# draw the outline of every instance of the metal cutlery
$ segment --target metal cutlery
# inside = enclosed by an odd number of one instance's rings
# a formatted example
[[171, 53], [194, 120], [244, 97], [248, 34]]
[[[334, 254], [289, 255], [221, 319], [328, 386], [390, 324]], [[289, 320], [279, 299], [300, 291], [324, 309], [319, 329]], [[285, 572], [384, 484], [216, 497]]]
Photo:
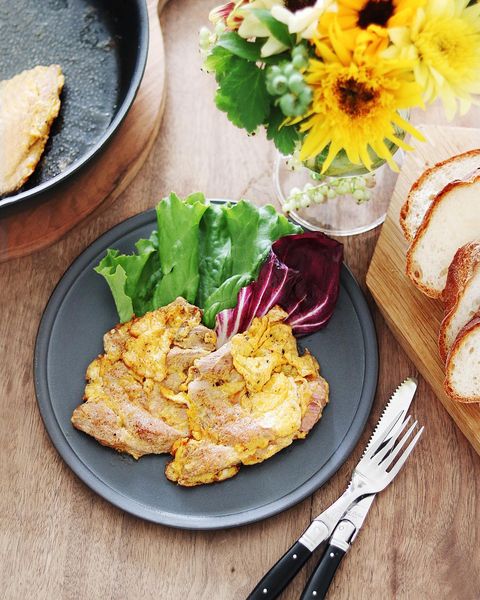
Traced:
[[[270, 570], [262, 579], [248, 597], [248, 600], [274, 599], [282, 592], [320, 545], [330, 538], [328, 549], [308, 583], [302, 598], [311, 598], [316, 600], [324, 596], [338, 565], [358, 533], [376, 494], [386, 488], [397, 475], [413, 449], [423, 431], [423, 427], [414, 434], [417, 423], [413, 423], [405, 433], [406, 428], [410, 421], [407, 412], [417, 387], [416, 381], [410, 377], [400, 385], [392, 396], [383, 413], [361, 459], [354, 470], [349, 486], [339, 499], [315, 519], [300, 538]], [[404, 431], [402, 438], [396, 442]]]

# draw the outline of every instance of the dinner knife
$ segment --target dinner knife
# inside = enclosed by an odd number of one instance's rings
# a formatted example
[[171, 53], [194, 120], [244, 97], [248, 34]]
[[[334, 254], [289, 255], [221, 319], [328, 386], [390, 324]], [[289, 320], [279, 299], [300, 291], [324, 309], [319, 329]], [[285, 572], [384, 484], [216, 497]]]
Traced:
[[[313, 572], [299, 600], [324, 600], [335, 573], [343, 558], [348, 551], [359, 532], [375, 498], [376, 493], [362, 499], [352, 506], [345, 514], [334, 530], [322, 557]], [[365, 453], [379, 438], [382, 422], [387, 422], [395, 416], [395, 411], [401, 408], [407, 414], [417, 386], [416, 381], [411, 378], [401, 384], [393, 395], [386, 408], [377, 427], [366, 448]], [[397, 424], [392, 431], [392, 435], [396, 434]], [[378, 451], [388, 443], [387, 439]]]
[[[299, 539], [270, 570], [260, 581], [246, 600], [273, 600], [279, 595], [296, 575], [318, 547], [328, 538], [335, 528], [337, 521], [329, 529], [321, 519], [325, 513], [321, 513], [310, 525]], [[391, 436], [401, 427], [416, 390], [417, 382], [412, 378], [407, 378], [396, 390], [390, 399], [369, 441], [364, 453], [375, 443], [385, 436], [387, 432]], [[340, 514], [340, 520], [344, 519], [344, 514]], [[365, 515], [370, 507], [368, 506]]]

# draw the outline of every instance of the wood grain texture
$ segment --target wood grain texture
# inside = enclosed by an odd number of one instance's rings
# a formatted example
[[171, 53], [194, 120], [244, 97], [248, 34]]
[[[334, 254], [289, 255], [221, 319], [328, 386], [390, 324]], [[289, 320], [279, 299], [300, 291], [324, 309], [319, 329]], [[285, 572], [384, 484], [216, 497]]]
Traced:
[[386, 220], [381, 232], [366, 279], [368, 287], [392, 331], [408, 355], [431, 386], [437, 396], [476, 450], [480, 455], [480, 404], [463, 404], [451, 400], [443, 391], [444, 369], [438, 350], [438, 335], [441, 321], [444, 314], [442, 301], [429, 299], [416, 288], [405, 274], [405, 258], [408, 244], [404, 238], [399, 223], [400, 209], [407, 196], [412, 184], [427, 167], [456, 154], [480, 147], [480, 130], [467, 128], [436, 126], [431, 125], [422, 127], [429, 142], [422, 144], [417, 142], [415, 152], [407, 156], [398, 179]]
[[[62, 184], [50, 193], [42, 195], [18, 206], [3, 210], [0, 214], [0, 262], [26, 255], [51, 245], [82, 221], [107, 200], [112, 201], [125, 190], [136, 175], [145, 161], [157, 135], [163, 113], [165, 100], [165, 72], [163, 40], [157, 13], [157, 0], [149, 0], [150, 44], [144, 76], [135, 100], [125, 119], [106, 148], [76, 176]], [[162, 8], [166, 0], [161, 0], [158, 10]]]
[[[277, 517], [235, 530], [212, 532], [185, 532], [145, 523], [112, 507], [85, 487], [66, 467], [53, 448], [44, 429], [36, 406], [32, 377], [33, 346], [40, 317], [52, 289], [73, 259], [102, 233], [125, 218], [151, 207], [172, 188], [181, 194], [203, 189], [210, 197], [247, 197], [259, 203], [275, 202], [271, 180], [274, 150], [262, 134], [249, 138], [214, 108], [214, 79], [202, 73], [196, 35], [216, 0], [173, 0], [162, 13], [167, 69], [167, 100], [161, 131], [140, 174], [106, 211], [99, 211], [56, 244], [38, 253], [0, 265], [0, 345], [0, 438], [2, 445], [0, 456], [0, 599], [17, 600], [33, 597], [37, 600], [242, 600], [265, 572], [306, 528], [311, 519], [341, 494], [388, 396], [404, 377], [419, 374], [393, 336], [370, 298], [379, 340], [380, 368], [378, 392], [368, 425], [354, 453], [337, 475], [313, 496]], [[480, 502], [480, 459], [422, 379], [411, 410], [428, 429], [404, 470], [391, 488], [379, 495], [359, 537], [337, 573], [329, 600], [478, 600], [480, 585], [480, 539], [478, 509]], [[378, 236], [378, 231], [344, 241], [346, 260], [364, 288], [367, 268]], [[283, 595], [283, 600], [297, 600], [314, 564], [310, 564]], [[462, 123], [475, 125], [480, 113], [472, 112]], [[438, 119], [434, 109], [427, 117]]]

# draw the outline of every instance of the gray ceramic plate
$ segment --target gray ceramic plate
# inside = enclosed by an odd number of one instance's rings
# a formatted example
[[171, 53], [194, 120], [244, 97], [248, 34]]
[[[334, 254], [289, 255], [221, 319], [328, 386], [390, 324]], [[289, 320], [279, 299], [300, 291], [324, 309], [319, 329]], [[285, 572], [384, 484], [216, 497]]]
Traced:
[[78, 257], [62, 278], [51, 296], [40, 325], [35, 350], [35, 383], [39, 409], [52, 442], [68, 465], [89, 487], [111, 503], [134, 515], [160, 524], [191, 529], [212, 529], [238, 526], [268, 517], [288, 508], [313, 493], [335, 473], [351, 453], [365, 426], [376, 388], [378, 360], [375, 330], [364, 296], [348, 269], [343, 266], [339, 301], [333, 317], [325, 329], [300, 340], [300, 347], [308, 347], [320, 362], [322, 373], [330, 383], [331, 399], [320, 422], [304, 441], [298, 441], [263, 464], [242, 468], [236, 477], [221, 483], [193, 488], [183, 488], [168, 482], [163, 473], [169, 456], [145, 456], [138, 461], [100, 445], [92, 438], [74, 429], [69, 421], [72, 411], [81, 401], [84, 390], [86, 366], [101, 351], [103, 334], [117, 322], [115, 307], [105, 281], [92, 270], [110, 246], [130, 253], [139, 237], [148, 237], [156, 225], [154, 210], [126, 220], [102, 236]]

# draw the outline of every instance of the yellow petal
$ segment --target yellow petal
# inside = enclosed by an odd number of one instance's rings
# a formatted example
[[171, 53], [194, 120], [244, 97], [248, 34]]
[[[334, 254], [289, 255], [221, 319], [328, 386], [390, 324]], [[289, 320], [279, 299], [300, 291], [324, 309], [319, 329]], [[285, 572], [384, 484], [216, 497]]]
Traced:
[[322, 166], [322, 173], [325, 173], [328, 168], [331, 164], [341, 148], [341, 144], [332, 141], [330, 145], [328, 153], [326, 158]]
[[425, 137], [407, 121], [401, 117], [397, 112], [392, 117], [392, 121], [397, 124], [400, 128], [410, 134], [417, 139], [422, 142], [426, 141]]

